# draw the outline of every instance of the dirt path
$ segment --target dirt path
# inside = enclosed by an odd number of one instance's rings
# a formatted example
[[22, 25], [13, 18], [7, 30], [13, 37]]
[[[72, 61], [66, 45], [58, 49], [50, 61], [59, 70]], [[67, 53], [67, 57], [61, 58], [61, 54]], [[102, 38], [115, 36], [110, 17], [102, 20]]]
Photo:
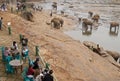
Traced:
[[109, 61], [94, 53], [83, 45], [83, 44], [77, 41], [75, 41], [71, 38], [67, 36], [63, 33], [63, 30], [66, 30], [71, 29], [74, 22], [69, 19], [63, 18], [65, 20], [65, 24], [64, 27], [59, 30], [52, 28], [51, 27], [51, 26], [46, 24], [46, 21], [50, 21], [51, 17], [50, 19], [49, 14], [44, 11], [45, 12], [34, 13], [34, 21], [36, 22], [29, 22], [16, 15], [5, 12], [0, 15], [4, 17], [4, 22], [7, 23], [5, 22], [11, 21], [12, 23], [12, 29], [19, 34], [20, 33], [24, 34], [33, 42], [37, 45], [41, 46], [41, 53], [43, 57], [47, 60], [47, 62], [51, 64], [51, 66], [54, 70], [57, 77], [58, 81], [120, 81], [120, 69], [119, 69], [111, 64]]

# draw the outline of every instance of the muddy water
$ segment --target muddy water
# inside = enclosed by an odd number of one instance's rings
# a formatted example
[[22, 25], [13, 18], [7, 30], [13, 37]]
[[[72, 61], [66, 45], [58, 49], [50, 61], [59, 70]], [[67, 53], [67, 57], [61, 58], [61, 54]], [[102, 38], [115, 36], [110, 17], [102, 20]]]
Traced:
[[[112, 50], [120, 52], [120, 30], [118, 30], [118, 33], [113, 33], [115, 32], [110, 33], [109, 23], [112, 21], [115, 21], [120, 23], [120, 5], [116, 4], [111, 4], [110, 0], [59, 0], [58, 3], [59, 1], [58, 8], [58, 13], [59, 15], [61, 10], [62, 10], [66, 13], [64, 14], [69, 14], [69, 16], [74, 16], [74, 20], [77, 22], [78, 21], [78, 17], [86, 18], [90, 19], [88, 13], [88, 11], [92, 11], [95, 14], [99, 14], [100, 16], [99, 24], [98, 24], [99, 26], [98, 27], [94, 26], [92, 30], [92, 32], [82, 33], [82, 25], [78, 23], [76, 23], [75, 28], [75, 29], [67, 31], [65, 31], [65, 34], [69, 35], [71, 37], [76, 40], [80, 40], [81, 42], [86, 41], [92, 41], [99, 44], [105, 48], [106, 49]], [[50, 2], [49, 0], [45, 2], [48, 2], [46, 3], [40, 3], [38, 4], [44, 7], [44, 9], [48, 9], [51, 10], [52, 8], [51, 6], [52, 2]], [[113, 29], [112, 31], [114, 31]], [[70, 7], [71, 6], [73, 7]]]

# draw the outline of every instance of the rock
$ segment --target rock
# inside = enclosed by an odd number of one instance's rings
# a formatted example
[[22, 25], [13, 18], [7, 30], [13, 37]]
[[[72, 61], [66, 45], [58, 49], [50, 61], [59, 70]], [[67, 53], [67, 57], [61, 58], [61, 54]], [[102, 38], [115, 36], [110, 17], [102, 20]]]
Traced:
[[94, 47], [92, 48], [97, 48], [97, 44], [93, 43], [95, 42], [87, 41], [83, 41], [83, 44], [89, 48]]
[[93, 51], [97, 53], [101, 56], [103, 57], [107, 57], [108, 56], [107, 52], [102, 48], [104, 47], [99, 47], [100, 49], [100, 51], [98, 51], [97, 44], [93, 42], [88, 41], [84, 41], [83, 44], [87, 47]]
[[115, 61], [119, 60], [117, 59], [120, 58], [120, 53], [119, 53], [115, 51], [106, 50], [107, 53], [112, 56], [115, 60]]
[[46, 21], [46, 24], [48, 25], [52, 24], [50, 22]]

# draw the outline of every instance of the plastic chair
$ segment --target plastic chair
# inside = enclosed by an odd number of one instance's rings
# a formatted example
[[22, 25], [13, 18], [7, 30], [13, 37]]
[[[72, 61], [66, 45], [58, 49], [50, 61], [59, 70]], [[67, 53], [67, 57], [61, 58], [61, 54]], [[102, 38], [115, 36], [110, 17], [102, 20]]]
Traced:
[[21, 55], [20, 54], [16, 54], [15, 57], [15, 59], [20, 60], [21, 59]]
[[12, 73], [13, 75], [14, 71], [14, 68], [8, 63], [7, 62], [5, 66], [6, 68], [6, 72], [8, 73]]
[[3, 45], [1, 49], [2, 51], [2, 61], [5, 62], [6, 60], [6, 58], [4, 54], [5, 48]]
[[28, 69], [29, 68], [25, 67], [22, 73], [23, 80], [26, 81], [34, 81], [34, 79], [32, 78], [27, 77], [27, 73]]
[[8, 63], [12, 60], [12, 56], [7, 55], [9, 56], [5, 57], [6, 61], [6, 63]]
[[29, 78], [27, 78], [26, 72], [27, 74], [28, 68], [26, 66], [23, 70], [22, 75], [24, 81], [30, 81]]

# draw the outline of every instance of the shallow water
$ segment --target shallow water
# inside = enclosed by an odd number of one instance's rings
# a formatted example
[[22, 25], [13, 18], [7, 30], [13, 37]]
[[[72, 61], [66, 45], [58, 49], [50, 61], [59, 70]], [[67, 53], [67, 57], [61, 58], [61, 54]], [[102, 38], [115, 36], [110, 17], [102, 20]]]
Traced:
[[[120, 31], [119, 29], [117, 34], [113, 33], [110, 33], [109, 28], [109, 24], [111, 21], [115, 21], [120, 23], [120, 5], [116, 4], [111, 4], [110, 0], [59, 0], [58, 9], [58, 15], [61, 10], [62, 10], [66, 13], [64, 14], [69, 14], [70, 16], [74, 16], [75, 18], [76, 23], [78, 18], [78, 17], [87, 18], [88, 18], [89, 14], [88, 16], [88, 11], [92, 11], [95, 14], [99, 14], [100, 16], [99, 25], [98, 27], [94, 27], [91, 33], [89, 32], [83, 34], [82, 31], [82, 25], [80, 24], [76, 24], [76, 28], [72, 30], [68, 31], [65, 31], [65, 34], [69, 35], [71, 37], [76, 40], [80, 40], [81, 42], [86, 41], [92, 41], [99, 44], [105, 48], [106, 49], [107, 49], [120, 52]], [[52, 9], [51, 4], [53, 3], [49, 1], [45, 1], [48, 3], [38, 3], [44, 7], [44, 9], [48, 9], [50, 10]], [[73, 8], [68, 8], [71, 6], [73, 6]]]

